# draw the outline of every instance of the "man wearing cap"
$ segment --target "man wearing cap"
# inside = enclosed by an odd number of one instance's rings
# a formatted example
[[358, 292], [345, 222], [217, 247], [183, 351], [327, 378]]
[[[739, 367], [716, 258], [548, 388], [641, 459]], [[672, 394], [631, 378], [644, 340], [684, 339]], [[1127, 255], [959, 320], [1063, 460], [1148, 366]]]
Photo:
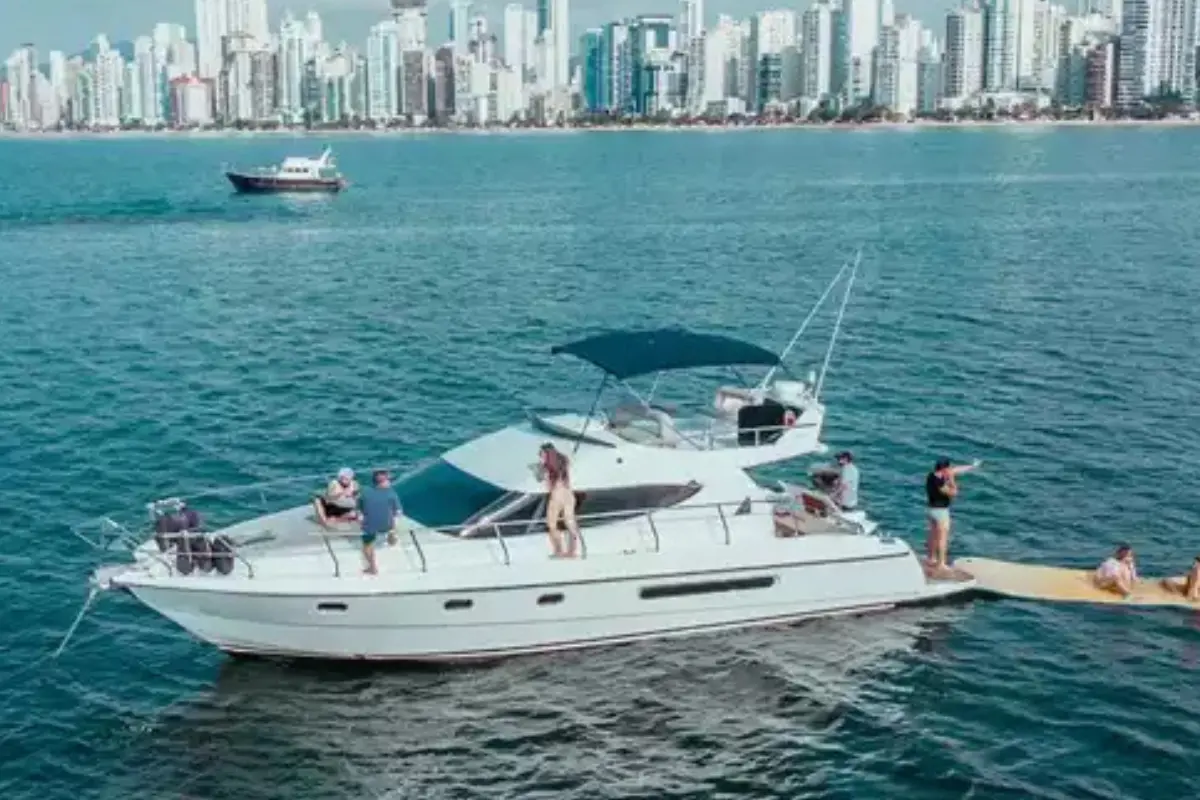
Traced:
[[837, 482], [834, 491], [834, 499], [842, 511], [853, 511], [857, 509], [859, 502], [859, 471], [853, 460], [852, 452], [844, 451], [835, 456], [840, 468]]
[[331, 522], [351, 522], [357, 520], [356, 506], [359, 493], [359, 488], [352, 469], [345, 467], [338, 471], [336, 478], [330, 481], [323, 496], [317, 498], [317, 517], [324, 524]]
[[971, 465], [959, 466], [952, 466], [949, 459], [942, 458], [937, 461], [933, 470], [926, 475], [927, 513], [929, 528], [926, 551], [928, 565], [935, 570], [942, 570], [947, 568], [948, 545], [951, 527], [950, 507], [958, 492], [956, 480], [957, 476], [978, 468], [982, 462], [977, 459]]
[[365, 489], [359, 497], [358, 506], [361, 513], [362, 539], [363, 552], [366, 563], [364, 574], [377, 575], [377, 569], [374, 545], [379, 535], [386, 534], [394, 541], [392, 534], [397, 519], [401, 513], [401, 504], [390, 482], [390, 476], [386, 470], [376, 470], [373, 474], [373, 485]]

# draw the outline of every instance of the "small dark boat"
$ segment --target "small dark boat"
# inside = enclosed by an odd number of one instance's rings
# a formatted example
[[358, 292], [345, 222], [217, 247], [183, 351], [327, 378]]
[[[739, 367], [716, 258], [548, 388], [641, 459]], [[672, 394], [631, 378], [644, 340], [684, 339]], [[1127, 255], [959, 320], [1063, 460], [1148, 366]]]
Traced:
[[349, 184], [338, 171], [330, 148], [326, 148], [319, 158], [288, 157], [278, 166], [247, 171], [227, 171], [226, 176], [238, 192], [247, 193], [340, 192]]

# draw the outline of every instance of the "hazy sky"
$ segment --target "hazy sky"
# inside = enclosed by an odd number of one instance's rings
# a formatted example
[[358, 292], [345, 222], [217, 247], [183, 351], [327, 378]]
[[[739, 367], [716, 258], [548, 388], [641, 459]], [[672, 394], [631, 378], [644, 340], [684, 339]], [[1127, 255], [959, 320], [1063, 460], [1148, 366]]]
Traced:
[[[156, 21], [185, 24], [191, 36], [194, 29], [194, 0], [0, 0], [0, 60], [23, 42], [34, 42], [41, 54], [56, 48], [71, 53], [82, 51], [94, 36], [103, 32], [115, 41], [147, 34]], [[328, 38], [335, 43], [343, 39], [358, 46], [364, 43], [368, 26], [388, 16], [388, 0], [269, 0], [273, 28], [283, 10], [289, 8], [298, 15], [311, 9], [322, 13]], [[581, 33], [584, 28], [638, 13], [675, 12], [678, 0], [570, 0], [572, 32]], [[719, 12], [742, 16], [756, 10], [791, 7], [801, 11], [811, 0], [708, 0], [706, 12], [711, 21]], [[914, 14], [937, 31], [943, 26], [941, 16], [954, 0], [894, 0], [897, 12]], [[447, 36], [448, 0], [430, 0], [430, 36], [435, 43]], [[485, 8], [494, 25], [499, 27], [502, 9], [510, 0], [476, 0], [476, 8]], [[527, 6], [533, 8], [536, 0], [523, 0]]]

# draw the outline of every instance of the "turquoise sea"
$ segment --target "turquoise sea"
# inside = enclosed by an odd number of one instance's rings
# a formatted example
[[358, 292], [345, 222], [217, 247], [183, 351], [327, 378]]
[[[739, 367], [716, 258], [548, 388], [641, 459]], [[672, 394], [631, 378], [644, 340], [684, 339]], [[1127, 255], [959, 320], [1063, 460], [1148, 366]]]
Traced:
[[[1182, 612], [981, 600], [858, 618], [449, 669], [354, 668], [227, 660], [123, 597], [103, 597], [60, 659], [47, 659], [82, 602], [93, 554], [68, 534], [70, 523], [168, 494], [355, 465], [410, 463], [518, 417], [524, 404], [580, 403], [596, 386], [593, 373], [550, 360], [549, 346], [602, 328], [683, 324], [781, 347], [846, 254], [862, 244], [864, 262], [828, 382], [828, 443], [856, 451], [866, 504], [894, 533], [921, 541], [923, 475], [937, 455], [987, 460], [983, 472], [966, 478], [957, 516], [956, 553], [1091, 567], [1120, 539], [1134, 544], [1145, 574], [1181, 571], [1200, 549], [1200, 418], [1193, 394], [1200, 390], [1200, 140], [1191, 129], [927, 130], [336, 137], [337, 156], [354, 185], [339, 198], [236, 198], [218, 172], [223, 162], [253, 165], [320, 148], [321, 140], [299, 138], [0, 140], [0, 592], [0, 796], [22, 798], [714, 798], [1195, 798], [1200, 755], [1200, 624]], [[796, 360], [801, 375], [820, 360], [829, 320]]]

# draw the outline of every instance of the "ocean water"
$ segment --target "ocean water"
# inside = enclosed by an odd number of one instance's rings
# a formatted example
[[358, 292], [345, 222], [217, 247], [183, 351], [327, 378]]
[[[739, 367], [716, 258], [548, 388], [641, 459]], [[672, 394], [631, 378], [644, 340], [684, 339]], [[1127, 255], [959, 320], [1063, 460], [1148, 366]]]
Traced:
[[[0, 795], [16, 798], [642, 797], [1193, 798], [1200, 759], [1200, 625], [1180, 611], [1107, 609], [982, 600], [864, 617], [447, 669], [357, 668], [229, 660], [123, 597], [103, 597], [59, 660], [48, 659], [81, 603], [94, 555], [68, 534], [70, 523], [172, 493], [364, 464], [408, 464], [514, 419], [525, 404], [579, 404], [596, 386], [593, 373], [550, 359], [549, 346], [601, 328], [683, 324], [781, 347], [846, 254], [861, 244], [864, 262], [827, 383], [829, 444], [854, 449], [863, 472], [863, 502], [897, 535], [922, 540], [922, 476], [936, 456], [986, 459], [957, 506], [954, 552], [1076, 566], [1096, 564], [1118, 539], [1135, 545], [1145, 574], [1179, 572], [1200, 549], [1199, 463], [1200, 141], [1190, 129], [1095, 129], [339, 137], [333, 142], [353, 188], [338, 198], [233, 197], [219, 172], [221, 163], [260, 164], [321, 146], [303, 138], [0, 141], [0, 592]], [[820, 362], [828, 318], [793, 361], [801, 373]]]

